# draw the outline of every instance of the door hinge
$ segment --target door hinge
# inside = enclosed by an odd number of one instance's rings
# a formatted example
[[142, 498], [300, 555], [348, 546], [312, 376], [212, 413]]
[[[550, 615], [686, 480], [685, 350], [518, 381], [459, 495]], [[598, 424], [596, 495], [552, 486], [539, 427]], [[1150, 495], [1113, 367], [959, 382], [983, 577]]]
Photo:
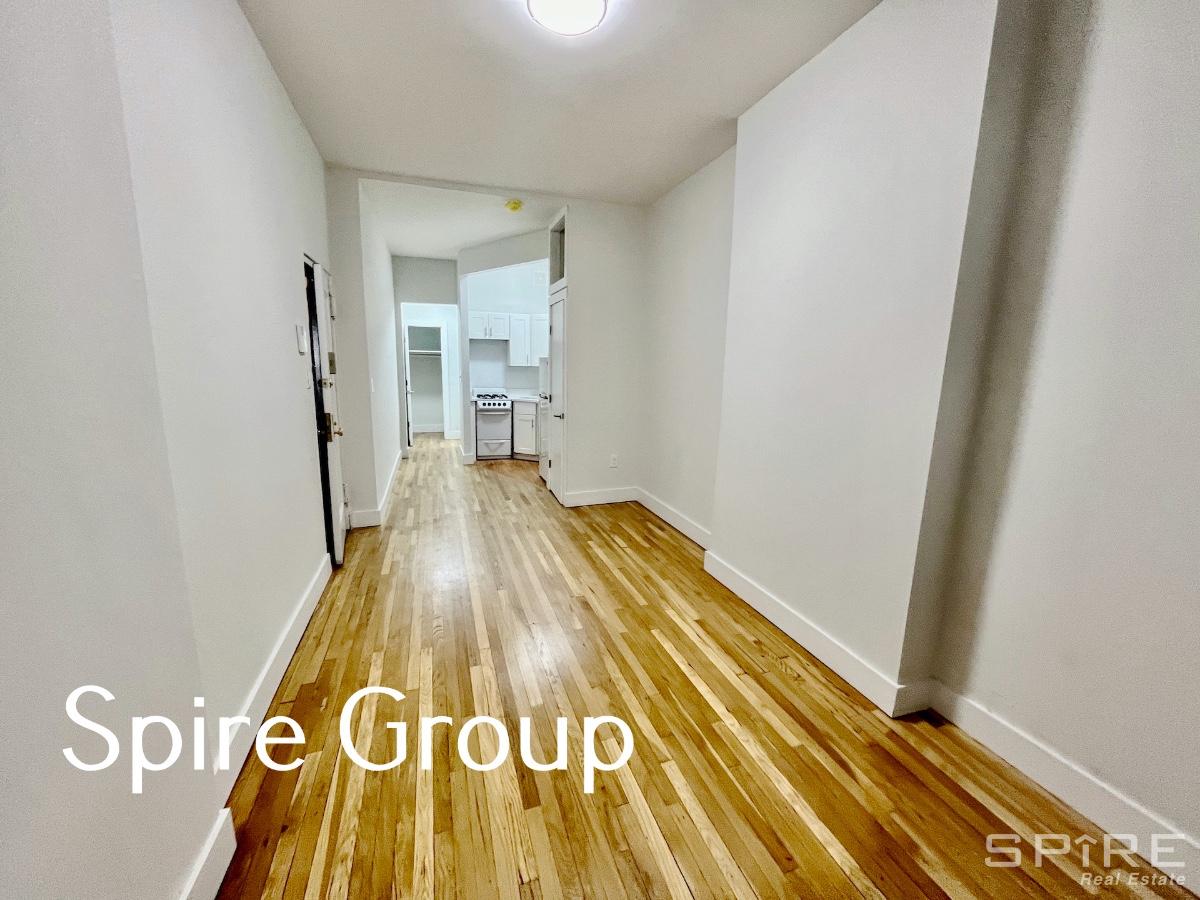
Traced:
[[324, 415], [325, 423], [325, 438], [327, 443], [332, 443], [334, 435], [333, 428], [333, 422], [331, 413], [326, 412]]
[[336, 367], [336, 359], [334, 351], [328, 352], [329, 368], [329, 374], [334, 376], [337, 372]]

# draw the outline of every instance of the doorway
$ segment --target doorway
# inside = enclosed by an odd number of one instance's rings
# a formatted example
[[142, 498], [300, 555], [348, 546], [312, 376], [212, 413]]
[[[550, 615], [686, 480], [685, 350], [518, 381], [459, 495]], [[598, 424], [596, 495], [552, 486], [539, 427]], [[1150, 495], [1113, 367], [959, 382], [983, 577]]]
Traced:
[[415, 435], [423, 433], [439, 433], [449, 440], [462, 439], [462, 426], [459, 317], [458, 307], [450, 304], [405, 302], [400, 305], [400, 355], [403, 365], [407, 443], [411, 448]]
[[327, 551], [334, 566], [340, 566], [344, 561], [346, 533], [350, 524], [341, 461], [341, 438], [343, 434], [339, 419], [336, 380], [336, 351], [334, 329], [335, 309], [332, 278], [320, 265], [305, 256], [306, 299], [309, 317], [308, 344], [313, 385], [314, 406], [325, 531]]
[[432, 433], [445, 434], [445, 425], [443, 363], [444, 329], [440, 327], [416, 325], [409, 325], [406, 330], [407, 356], [408, 435], [410, 447], [414, 435], [420, 433]]

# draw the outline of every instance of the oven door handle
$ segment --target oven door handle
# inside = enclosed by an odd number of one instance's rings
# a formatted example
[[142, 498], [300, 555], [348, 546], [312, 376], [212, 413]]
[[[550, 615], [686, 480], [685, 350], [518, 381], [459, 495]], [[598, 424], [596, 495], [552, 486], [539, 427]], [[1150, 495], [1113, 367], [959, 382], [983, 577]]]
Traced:
[[501, 416], [510, 414], [511, 410], [477, 410], [477, 415], [497, 416]]

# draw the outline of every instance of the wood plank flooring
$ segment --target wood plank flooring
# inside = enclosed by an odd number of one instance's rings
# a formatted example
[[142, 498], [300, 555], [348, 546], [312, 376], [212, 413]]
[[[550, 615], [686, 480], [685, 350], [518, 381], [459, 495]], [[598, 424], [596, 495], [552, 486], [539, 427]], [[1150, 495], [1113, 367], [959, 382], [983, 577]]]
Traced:
[[[1033, 865], [1028, 843], [1021, 868], [987, 868], [983, 863], [988, 832], [1099, 834], [1096, 828], [932, 713], [892, 721], [701, 570], [701, 550], [637, 504], [565, 510], [543, 488], [533, 465], [513, 461], [461, 467], [455, 444], [422, 434], [402, 472], [385, 527], [352, 534], [347, 563], [332, 579], [275, 698], [271, 715], [290, 715], [304, 727], [305, 746], [274, 748], [281, 763], [306, 754], [295, 772], [270, 772], [252, 753], [231, 795], [239, 846], [221, 891], [221, 898], [549, 898], [998, 897], [1083, 896], [1079, 853]], [[551, 757], [556, 717], [570, 721], [570, 770], [538, 774], [516, 761], [484, 774], [466, 769], [455, 752], [458, 725], [478, 713], [506, 721], [516, 750], [518, 717], [531, 717], [540, 760]], [[637, 746], [628, 768], [598, 777], [595, 794], [582, 793], [580, 726], [585, 715], [621, 716], [634, 731]], [[351, 763], [339, 747], [338, 715], [351, 692], [376, 683], [403, 691], [406, 701], [365, 701], [353, 729], [357, 749], [378, 762], [392, 758], [395, 738], [388, 721], [407, 722], [409, 759], [391, 772], [371, 773]], [[435, 728], [432, 772], [418, 766], [417, 719], [449, 715], [457, 725]], [[1090, 891], [1097, 896], [1188, 896], [1175, 887], [1122, 886]], [[473, 737], [477, 758], [489, 759], [486, 728]]]

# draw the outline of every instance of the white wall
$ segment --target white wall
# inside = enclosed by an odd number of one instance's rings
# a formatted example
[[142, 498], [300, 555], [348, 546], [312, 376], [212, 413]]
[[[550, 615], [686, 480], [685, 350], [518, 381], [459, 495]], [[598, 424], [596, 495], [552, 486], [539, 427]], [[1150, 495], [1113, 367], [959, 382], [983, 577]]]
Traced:
[[921, 2], [886, 0], [745, 114], [739, 124], [730, 293], [710, 568], [874, 698], [896, 692], [899, 671], [977, 140], [995, 11], [995, 0]]
[[461, 250], [458, 257], [458, 274], [460, 279], [473, 272], [500, 268], [546, 258], [549, 254], [549, 237], [546, 229], [528, 233]]
[[643, 461], [640, 486], [654, 498], [649, 502], [704, 545], [711, 539], [712, 508], [721, 408], [736, 151], [732, 149], [676, 187], [649, 210], [648, 286], [646, 312], [647, 374], [639, 400], [643, 415]]
[[495, 269], [479, 271], [463, 276], [463, 290], [466, 296], [468, 309], [475, 312], [482, 311], [525, 314], [546, 313], [548, 309], [549, 267], [548, 259], [542, 258], [536, 260]]
[[309, 359], [296, 350], [294, 326], [308, 322], [303, 275], [303, 255], [328, 261], [322, 161], [237, 5], [228, 1], [161, 6], [133, 0], [113, 0], [115, 36], [166, 434], [196, 634], [209, 709], [216, 715], [239, 715], [247, 709], [257, 680], [325, 556]]
[[[367, 331], [370, 400], [375, 463], [374, 508], [383, 510], [389, 487], [401, 458], [401, 433], [404, 414], [400, 392], [401, 376], [395, 338], [396, 330], [395, 292], [392, 273], [392, 256], [367, 198], [360, 188], [365, 324]], [[361, 508], [356, 500], [351, 513]]]
[[415, 431], [424, 432], [433, 431], [441, 433], [444, 429], [442, 363], [440, 357], [414, 356], [410, 361], [413, 427]]
[[[644, 386], [645, 356], [648, 349], [643, 325], [646, 290], [646, 243], [648, 214], [645, 208], [588, 201], [570, 202], [567, 237], [567, 272], [569, 296], [565, 325], [566, 489], [568, 503], [598, 502], [607, 498], [632, 499], [637, 495], [629, 490], [639, 485], [641, 446], [640, 392]], [[618, 455], [618, 467], [610, 467], [610, 454]]]
[[408, 257], [393, 257], [393, 274], [396, 302], [432, 303], [455, 304], [459, 303], [457, 265], [455, 260]]
[[[1195, 90], [1200, 81], [1200, 23], [1193, 3], [1178, 0], [1132, 5], [1106, 0], [1097, 4], [1079, 116], [1043, 291], [1030, 314], [1011, 290], [1004, 296], [1003, 321], [1034, 329], [1028, 364], [1002, 340], [984, 413], [991, 422], [1016, 393], [1019, 413], [1003, 424], [1014, 431], [1007, 459], [998, 459], [997, 438], [987, 436], [977, 449], [975, 484], [991, 486], [994, 469], [1005, 466], [1003, 486], [994, 497], [971, 497], [966, 525], [969, 540], [949, 598], [938, 676], [951, 690], [989, 711], [981, 735], [1007, 742], [1006, 753], [1107, 830], [1141, 834], [1180, 829], [1200, 838], [1200, 782], [1195, 773], [1200, 716], [1193, 675], [1200, 670], [1200, 455], [1200, 377], [1196, 349], [1200, 344], [1200, 259], [1194, 250], [1200, 233], [1200, 113]], [[1013, 728], [1052, 748], [1087, 776], [1068, 778], [1061, 765], [1034, 751]], [[1200, 875], [1200, 847], [1190, 852], [1189, 885]]]
[[105, 772], [83, 773], [69, 766], [60, 749], [73, 745], [87, 762], [103, 757], [103, 744], [65, 719], [66, 694], [83, 684], [102, 684], [117, 696], [110, 704], [93, 697], [83, 708], [128, 739], [129, 717], [157, 712], [185, 722], [192, 714], [191, 699], [205, 692], [196, 646], [155, 351], [108, 4], [8, 3], [0, 13], [8, 69], [27, 77], [0, 78], [0, 103], [11, 138], [0, 142], [0, 256], [6, 276], [0, 299], [8, 342], [4, 390], [0, 392], [0, 431], [5, 463], [0, 469], [0, 678], [6, 739], [0, 743], [0, 801], [6, 813], [0, 825], [0, 880], [8, 897], [87, 898], [176, 897], [225, 797], [209, 776], [182, 766], [147, 777], [146, 793], [136, 798], [130, 793], [128, 755]]
[[375, 462], [365, 306], [361, 208], [357, 175], [347, 170], [326, 166], [326, 184], [330, 264], [337, 310], [335, 330], [337, 344], [339, 409], [344, 435], [341, 444], [341, 460], [351, 509], [369, 509], [375, 502]]
[[334, 279], [338, 316], [335, 324], [338, 349], [339, 406], [345, 433], [342, 443], [343, 470], [350, 494], [352, 524], [376, 524], [387, 484], [401, 451], [400, 424], [405, 416], [396, 353], [395, 300], [391, 256], [362, 197], [358, 173], [327, 165], [326, 182], [331, 269]]

